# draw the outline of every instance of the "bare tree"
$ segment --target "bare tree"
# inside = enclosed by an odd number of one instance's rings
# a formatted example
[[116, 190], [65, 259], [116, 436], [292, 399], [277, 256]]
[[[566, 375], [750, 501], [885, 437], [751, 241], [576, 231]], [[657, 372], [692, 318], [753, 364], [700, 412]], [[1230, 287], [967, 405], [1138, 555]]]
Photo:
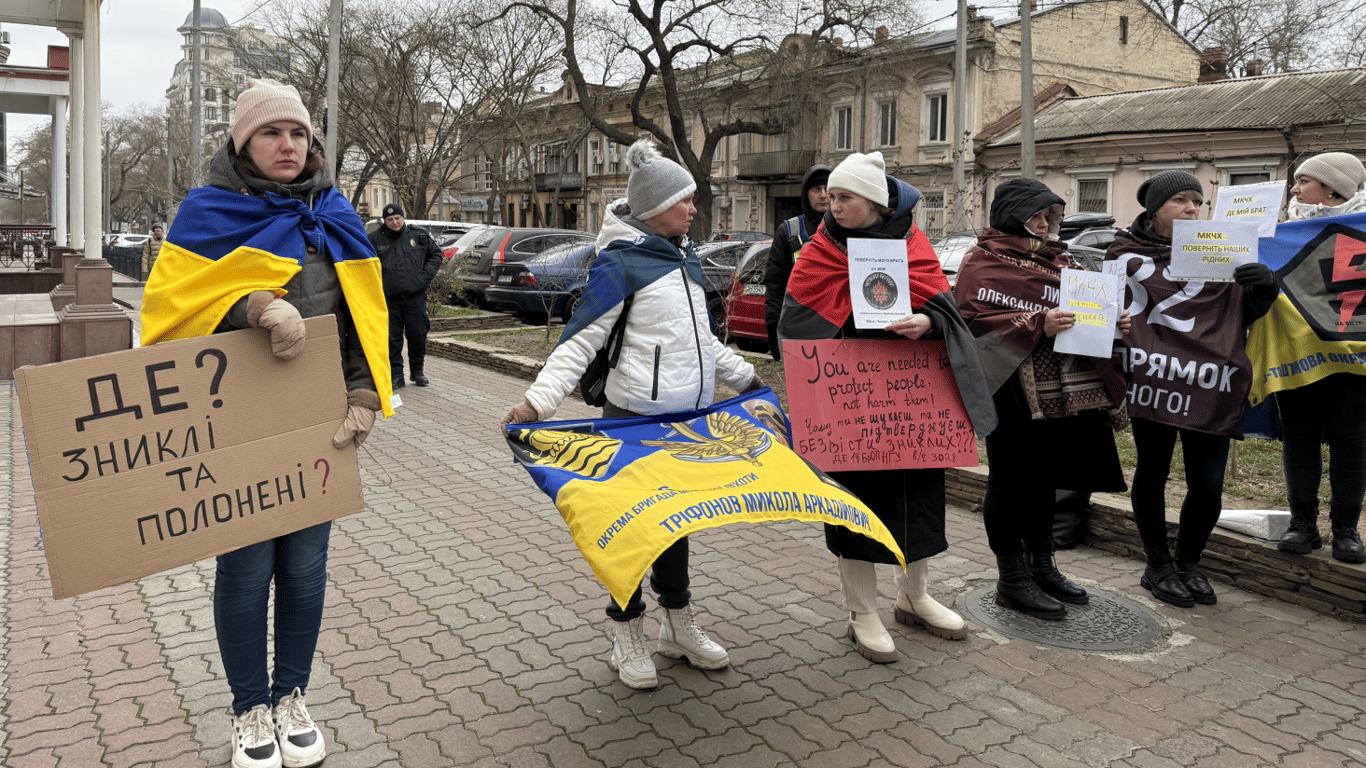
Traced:
[[1360, 58], [1358, 40], [1364, 3], [1360, 0], [1274, 0], [1252, 4], [1241, 0], [1151, 0], [1152, 7], [1199, 48], [1220, 47], [1228, 54], [1230, 70], [1241, 71], [1253, 62], [1260, 62], [1264, 72], [1271, 73], [1354, 65]]
[[[650, 134], [665, 153], [676, 157], [698, 183], [693, 233], [698, 237], [710, 230], [712, 162], [726, 137], [746, 133], [778, 136], [800, 123], [803, 102], [810, 95], [799, 87], [812, 47], [784, 54], [778, 50], [790, 18], [795, 32], [805, 21], [813, 40], [825, 40], [838, 31], [851, 42], [874, 39], [878, 19], [913, 19], [916, 6], [907, 0], [826, 0], [797, 7], [797, 0], [682, 0], [673, 2], [633, 0], [515, 0], [503, 13], [526, 8], [559, 29], [568, 75], [580, 107], [592, 128], [622, 146], [636, 141], [637, 130]], [[607, 119], [606, 103], [625, 98], [629, 100], [630, 125], [613, 124]], [[598, 88], [596, 83], [616, 83], [622, 88]], [[775, 32], [773, 24], [782, 18], [783, 28]]]

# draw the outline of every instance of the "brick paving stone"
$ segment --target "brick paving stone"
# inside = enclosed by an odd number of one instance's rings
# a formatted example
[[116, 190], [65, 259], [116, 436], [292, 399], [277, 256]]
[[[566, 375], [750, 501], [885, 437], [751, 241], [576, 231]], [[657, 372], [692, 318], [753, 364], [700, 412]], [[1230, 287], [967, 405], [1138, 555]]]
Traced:
[[[1121, 655], [1050, 648], [973, 627], [967, 639], [955, 643], [891, 622], [892, 579], [878, 582], [885, 618], [903, 658], [876, 666], [857, 655], [848, 639], [838, 576], [819, 526], [793, 522], [715, 529], [692, 535], [693, 589], [700, 623], [731, 652], [732, 667], [711, 673], [656, 656], [662, 687], [652, 692], [629, 692], [606, 665], [605, 592], [566, 535], [560, 514], [512, 461], [492, 428], [527, 382], [443, 359], [428, 360], [434, 387], [404, 391], [404, 409], [377, 427], [360, 458], [367, 510], [335, 522], [329, 564], [329, 593], [308, 702], [324, 730], [331, 768], [714, 766], [957, 766], [1122, 766], [1134, 768], [1350, 765], [1363, 762], [1366, 628], [1221, 585], [1219, 605], [1187, 610], [1155, 603], [1137, 586], [1138, 564], [1085, 546], [1065, 554], [1063, 568], [1092, 588], [1117, 590], [1160, 617], [1166, 632], [1155, 647]], [[0, 748], [6, 768], [226, 765], [228, 758], [227, 690], [212, 628], [212, 559], [65, 601], [51, 601], [13, 389], [0, 396], [0, 518]], [[997, 578], [977, 513], [949, 510], [950, 551], [931, 562], [932, 593], [950, 605]], [[596, 413], [572, 400], [562, 410], [567, 419]], [[648, 594], [647, 632], [653, 633], [659, 614]]]

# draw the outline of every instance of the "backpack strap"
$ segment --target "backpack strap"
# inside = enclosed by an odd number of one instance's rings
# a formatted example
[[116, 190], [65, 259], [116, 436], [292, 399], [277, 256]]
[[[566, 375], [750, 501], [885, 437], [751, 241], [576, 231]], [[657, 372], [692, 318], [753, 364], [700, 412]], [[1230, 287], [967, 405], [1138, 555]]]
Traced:
[[790, 250], [794, 253], [800, 249], [805, 242], [809, 241], [810, 237], [806, 231], [805, 222], [805, 217], [799, 214], [785, 221], [787, 228], [787, 240]]

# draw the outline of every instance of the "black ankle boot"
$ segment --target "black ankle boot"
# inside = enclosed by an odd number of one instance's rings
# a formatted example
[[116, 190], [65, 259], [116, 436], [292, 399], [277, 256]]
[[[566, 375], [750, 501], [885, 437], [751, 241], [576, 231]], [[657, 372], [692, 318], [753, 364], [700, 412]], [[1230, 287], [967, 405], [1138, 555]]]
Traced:
[[1332, 544], [1332, 556], [1339, 561], [1350, 563], [1366, 563], [1366, 552], [1357, 529], [1361, 513], [1361, 509], [1344, 511], [1336, 509], [1330, 510], [1333, 537]]
[[1066, 617], [1067, 609], [1063, 604], [1039, 589], [1031, 575], [1024, 552], [1009, 556], [997, 556], [999, 577], [995, 599], [996, 605], [1020, 611], [1028, 615], [1047, 620], [1061, 620]]
[[1177, 575], [1192, 599], [1198, 604], [1211, 605], [1218, 601], [1211, 584], [1199, 569], [1197, 564], [1193, 562], [1182, 562], [1179, 558], [1175, 564]]
[[1299, 554], [1308, 554], [1314, 550], [1321, 548], [1322, 542], [1317, 523], [1318, 511], [1316, 507], [1308, 508], [1297, 508], [1292, 504], [1291, 515], [1291, 521], [1288, 530], [1279, 541], [1277, 547], [1281, 551]]
[[1194, 599], [1186, 588], [1172, 563], [1158, 566], [1148, 565], [1140, 581], [1141, 586], [1145, 589], [1149, 590], [1154, 598], [1181, 607], [1192, 607], [1195, 603]]
[[1028, 550], [1028, 567], [1034, 583], [1047, 594], [1066, 603], [1082, 605], [1089, 603], [1089, 597], [1087, 592], [1072, 582], [1057, 569], [1053, 551], [1050, 548], [1042, 551]]

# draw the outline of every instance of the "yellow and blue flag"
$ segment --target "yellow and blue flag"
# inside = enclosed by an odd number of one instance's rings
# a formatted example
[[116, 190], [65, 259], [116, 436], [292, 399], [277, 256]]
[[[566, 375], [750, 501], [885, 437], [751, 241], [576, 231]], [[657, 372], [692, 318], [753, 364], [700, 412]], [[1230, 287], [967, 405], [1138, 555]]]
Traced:
[[385, 416], [393, 415], [388, 346], [388, 313], [382, 287], [381, 265], [358, 217], [346, 198], [330, 186], [311, 207], [302, 201], [269, 192], [260, 197], [206, 185], [192, 190], [183, 201], [144, 290], [140, 320], [143, 346], [167, 340], [210, 335], [235, 302], [253, 291], [268, 290], [283, 297], [287, 281], [302, 269], [308, 247], [332, 257], [346, 302], [359, 336]]
[[1298, 388], [1338, 372], [1366, 373], [1366, 270], [1366, 213], [1278, 224], [1274, 237], [1259, 240], [1259, 260], [1274, 270], [1283, 290], [1268, 313], [1250, 327], [1247, 352], [1252, 364], [1253, 382], [1249, 399], [1256, 406], [1274, 392]]
[[845, 527], [882, 543], [904, 564], [904, 557], [891, 534], [865, 504], [789, 448], [790, 423], [770, 388], [764, 388], [702, 410], [658, 416], [508, 425], [506, 437], [516, 458], [559, 509], [578, 548], [619, 605], [625, 606], [655, 559], [679, 538], [700, 530], [735, 523], [792, 520], [819, 522]]

